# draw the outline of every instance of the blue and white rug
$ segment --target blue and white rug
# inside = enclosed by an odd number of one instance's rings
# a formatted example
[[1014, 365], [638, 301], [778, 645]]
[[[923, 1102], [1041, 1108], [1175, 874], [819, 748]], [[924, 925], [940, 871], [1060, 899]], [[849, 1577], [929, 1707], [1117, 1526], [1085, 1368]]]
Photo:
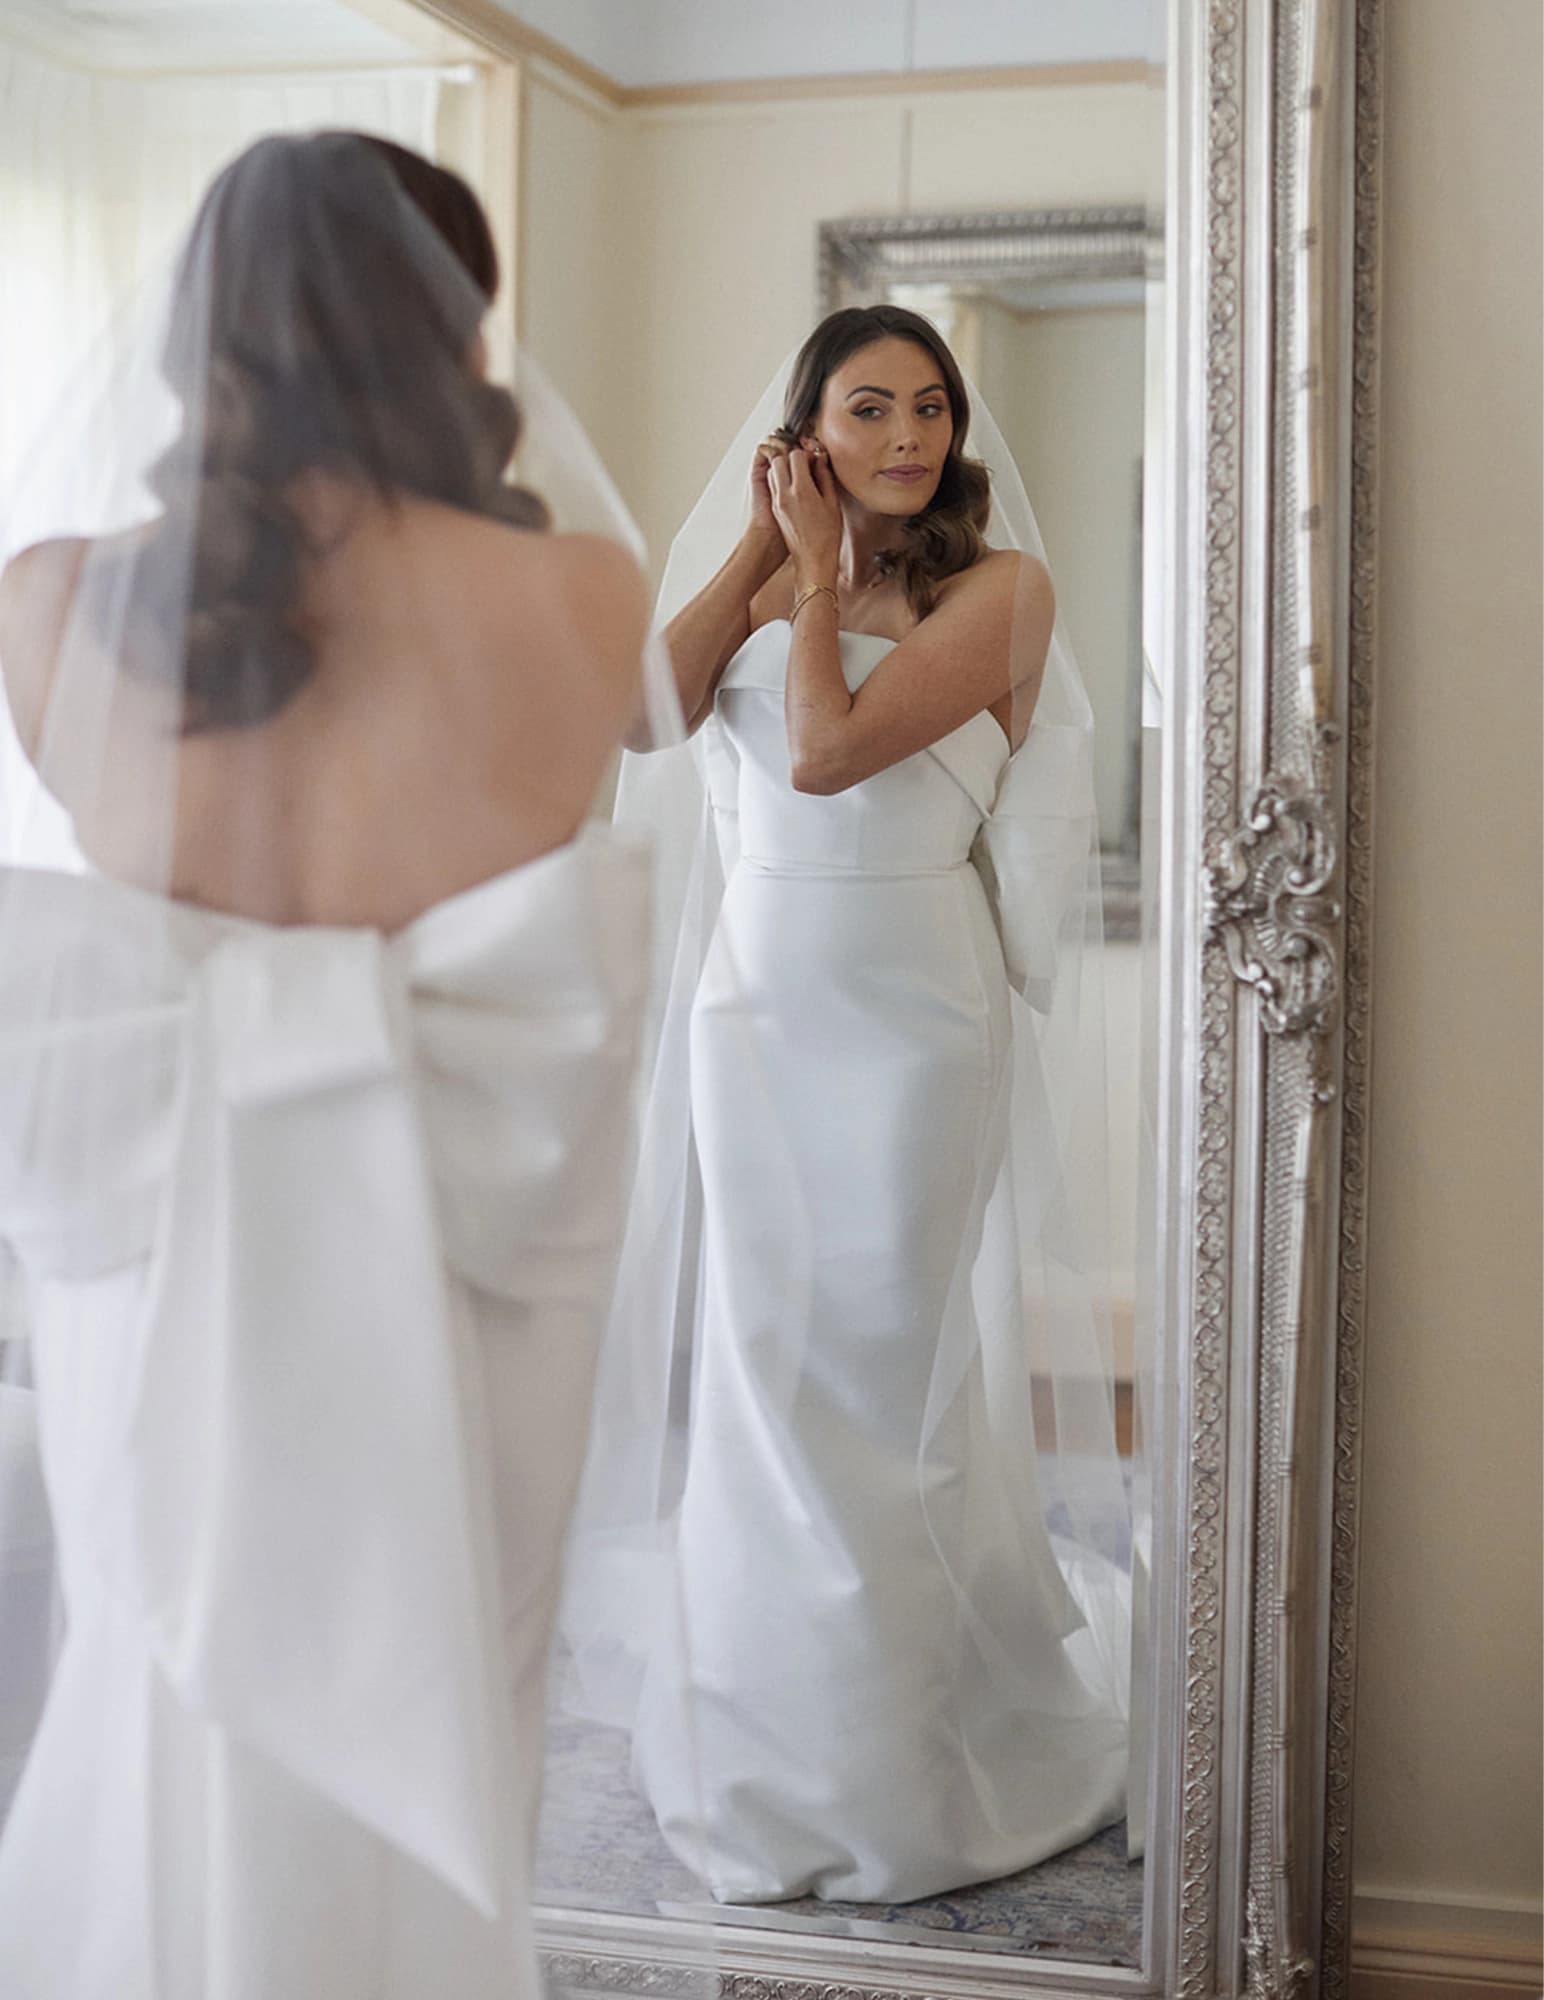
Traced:
[[[980, 1949], [1046, 1954], [1123, 1967], [1140, 1963], [1142, 1866], [1126, 1859], [1124, 1827], [1118, 1827], [1022, 1873], [900, 1906], [845, 1904], [810, 1898], [744, 1908], [715, 1906], [718, 1921], [762, 1928], [879, 1936], [897, 1942], [929, 1942], [948, 1932], [952, 1942]], [[708, 1908], [701, 1886], [663, 1842], [648, 1807], [631, 1786], [626, 1733], [560, 1714], [550, 1722], [545, 1791], [537, 1861], [537, 1900], [540, 1904], [622, 1914], [665, 1915]]]

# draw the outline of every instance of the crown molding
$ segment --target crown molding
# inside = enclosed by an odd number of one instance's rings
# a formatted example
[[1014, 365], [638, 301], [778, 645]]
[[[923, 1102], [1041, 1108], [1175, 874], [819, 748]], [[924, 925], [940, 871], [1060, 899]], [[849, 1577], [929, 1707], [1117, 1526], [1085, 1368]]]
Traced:
[[626, 94], [613, 78], [578, 57], [563, 45], [522, 22], [491, 0], [409, 0], [409, 4], [422, 14], [468, 38], [483, 55], [502, 61], [518, 61], [538, 58], [615, 108], [623, 105]]
[[1146, 83], [1162, 73], [1144, 61], [1115, 61], [1030, 65], [725, 80], [706, 83], [622, 88], [619, 101], [627, 108], [723, 105], [797, 99], [820, 100], [861, 96], [911, 96], [927, 94]]

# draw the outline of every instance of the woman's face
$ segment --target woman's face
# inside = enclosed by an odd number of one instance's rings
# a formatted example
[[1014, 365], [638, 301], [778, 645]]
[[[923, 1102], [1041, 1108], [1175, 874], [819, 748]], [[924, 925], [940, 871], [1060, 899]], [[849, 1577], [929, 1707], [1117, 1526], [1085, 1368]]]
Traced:
[[935, 494], [954, 432], [951, 407], [939, 363], [925, 347], [903, 337], [888, 336], [859, 349], [827, 377], [814, 430], [843, 489], [875, 513], [909, 518], [924, 510]]

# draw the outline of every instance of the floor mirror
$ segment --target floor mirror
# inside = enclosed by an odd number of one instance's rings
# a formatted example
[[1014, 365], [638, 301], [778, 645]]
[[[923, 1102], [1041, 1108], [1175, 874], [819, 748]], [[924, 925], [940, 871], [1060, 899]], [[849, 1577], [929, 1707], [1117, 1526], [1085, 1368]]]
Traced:
[[[766, 378], [824, 310], [886, 299], [929, 316], [989, 400], [1032, 494], [1094, 706], [1108, 1006], [1110, 1251], [1097, 1287], [1110, 1330], [1132, 1638], [1125, 1817], [1028, 1868], [909, 1899], [714, 1901], [658, 1830], [633, 1783], [626, 1740], [554, 1706], [537, 1883], [553, 1995], [722, 1993], [729, 2000], [997, 2000], [1018, 1994], [1212, 2000], [1344, 2000], [1348, 1987], [1350, 1783], [1365, 1224], [1380, 0], [1155, 0], [1058, 10], [1054, 29], [983, 0], [779, 8], [758, 23], [703, 0], [595, 12], [515, 0], [414, 0], [410, 11], [454, 33], [483, 82], [470, 155], [516, 177], [502, 193], [517, 329], [575, 404], [659, 555]], [[1040, 1449], [1036, 1411], [1026, 1405], [1023, 1451]]]

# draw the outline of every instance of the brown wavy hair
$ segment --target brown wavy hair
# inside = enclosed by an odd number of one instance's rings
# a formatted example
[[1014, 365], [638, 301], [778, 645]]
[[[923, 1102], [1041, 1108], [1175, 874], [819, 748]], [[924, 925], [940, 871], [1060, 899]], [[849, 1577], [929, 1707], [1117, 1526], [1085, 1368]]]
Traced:
[[897, 305], [882, 303], [834, 311], [813, 330], [797, 357], [786, 394], [782, 435], [793, 444], [813, 431], [828, 378], [857, 351], [884, 338], [903, 338], [925, 349], [938, 364], [954, 421], [950, 446], [933, 498], [922, 512], [906, 521], [902, 546], [882, 553], [876, 561], [881, 573], [898, 577], [919, 620], [934, 608], [939, 583], [968, 568], [982, 555], [992, 498], [988, 466], [964, 455], [963, 446], [970, 422], [970, 403], [961, 370], [937, 329], [925, 317]]
[[[305, 565], [319, 555], [291, 496], [298, 475], [321, 469], [389, 503], [409, 493], [533, 530], [548, 526], [547, 509], [536, 495], [504, 481], [522, 426], [515, 399], [483, 379], [472, 358], [482, 319], [499, 286], [498, 260], [488, 221], [473, 191], [457, 176], [401, 146], [366, 134], [326, 133], [260, 141], [220, 174], [205, 197], [182, 260], [161, 368], [192, 417], [148, 477], [170, 523], [190, 532], [153, 535], [132, 586], [129, 656], [172, 663], [181, 673], [183, 734], [255, 726], [275, 716], [313, 676], [316, 661], [301, 615]], [[154, 551], [185, 549], [191, 540], [191, 574], [159, 576]], [[434, 233], [409, 220], [401, 196]]]

